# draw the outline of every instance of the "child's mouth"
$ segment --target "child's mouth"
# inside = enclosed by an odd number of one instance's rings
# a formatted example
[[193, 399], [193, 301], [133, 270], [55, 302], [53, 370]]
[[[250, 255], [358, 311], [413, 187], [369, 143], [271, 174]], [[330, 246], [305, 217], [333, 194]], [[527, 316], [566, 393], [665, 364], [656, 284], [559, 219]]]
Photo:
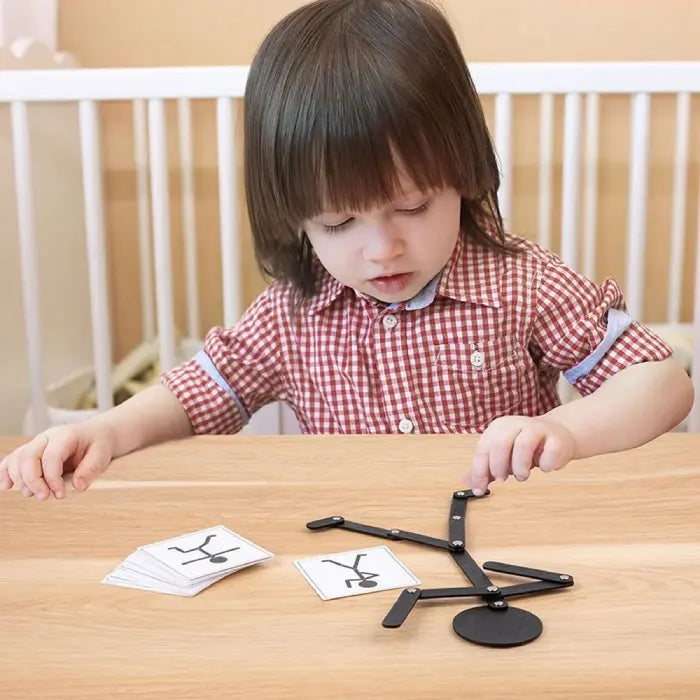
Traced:
[[402, 291], [409, 283], [412, 275], [412, 273], [400, 273], [398, 274], [376, 277], [370, 280], [371, 284], [376, 287], [379, 291], [390, 294]]

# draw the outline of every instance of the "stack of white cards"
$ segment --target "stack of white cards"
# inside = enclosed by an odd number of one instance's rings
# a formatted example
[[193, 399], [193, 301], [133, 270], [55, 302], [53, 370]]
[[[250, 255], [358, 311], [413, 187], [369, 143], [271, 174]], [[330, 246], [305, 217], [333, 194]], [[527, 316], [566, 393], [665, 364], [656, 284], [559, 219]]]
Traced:
[[241, 569], [273, 557], [272, 554], [224, 526], [217, 526], [139, 547], [100, 582], [105, 584], [184, 596], [193, 596], [217, 581]]

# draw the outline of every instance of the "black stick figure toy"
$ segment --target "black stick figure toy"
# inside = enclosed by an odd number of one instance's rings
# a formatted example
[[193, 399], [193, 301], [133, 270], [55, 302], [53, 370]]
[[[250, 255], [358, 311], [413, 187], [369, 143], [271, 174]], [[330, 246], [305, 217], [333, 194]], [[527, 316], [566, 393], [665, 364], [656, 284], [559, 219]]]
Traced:
[[[572, 575], [512, 565], [500, 562], [486, 561], [481, 568], [465, 549], [466, 537], [466, 513], [468, 500], [489, 495], [488, 489], [484, 495], [477, 497], [470, 491], [458, 491], [453, 494], [448, 526], [449, 540], [442, 540], [411, 532], [394, 529], [390, 530], [349, 521], [341, 516], [334, 516], [307, 523], [306, 527], [312, 530], [320, 530], [335, 527], [392, 540], [405, 540], [448, 551], [473, 587], [426, 589], [410, 588], [403, 590], [381, 624], [387, 628], [397, 628], [402, 624], [418, 601], [441, 598], [479, 597], [487, 604], [465, 610], [457, 614], [453, 621], [453, 629], [461, 638], [482, 645], [496, 647], [507, 647], [525, 644], [539, 637], [543, 629], [540, 619], [531, 612], [508, 605], [507, 598], [518, 596], [549, 592], [574, 585]], [[493, 584], [483, 569], [534, 579], [534, 581], [499, 588]]]
[[226, 557], [220, 556], [226, 553], [240, 549], [240, 547], [236, 547], [216, 553], [209, 553], [204, 548], [216, 534], [214, 533], [207, 536], [203, 544], [193, 548], [185, 550], [176, 546], [168, 547], [168, 550], [175, 550], [181, 553], [188, 553], [198, 551], [205, 555], [182, 563], [183, 566], [191, 563], [205, 559], [209, 559], [213, 563], [222, 563], [227, 561]]
[[353, 582], [358, 582], [358, 587], [367, 588], [375, 587], [377, 583], [374, 579], [380, 575], [376, 573], [359, 571], [359, 561], [361, 557], [365, 556], [365, 553], [358, 553], [352, 566], [329, 559], [323, 559], [322, 562], [327, 563], [331, 563], [354, 571], [358, 578], [345, 579], [345, 584], [350, 589]]

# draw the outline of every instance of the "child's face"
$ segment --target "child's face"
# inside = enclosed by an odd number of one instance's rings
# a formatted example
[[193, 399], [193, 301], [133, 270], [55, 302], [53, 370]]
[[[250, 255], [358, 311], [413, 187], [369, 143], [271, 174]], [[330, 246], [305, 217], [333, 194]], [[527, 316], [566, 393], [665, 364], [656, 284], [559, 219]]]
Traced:
[[348, 212], [325, 211], [304, 223], [304, 229], [317, 256], [328, 272], [345, 285], [385, 302], [398, 302], [408, 300], [421, 290], [443, 267], [452, 253], [460, 231], [460, 194], [451, 188], [425, 193], [421, 192], [410, 182], [402, 181], [401, 193], [389, 204], [375, 210]]

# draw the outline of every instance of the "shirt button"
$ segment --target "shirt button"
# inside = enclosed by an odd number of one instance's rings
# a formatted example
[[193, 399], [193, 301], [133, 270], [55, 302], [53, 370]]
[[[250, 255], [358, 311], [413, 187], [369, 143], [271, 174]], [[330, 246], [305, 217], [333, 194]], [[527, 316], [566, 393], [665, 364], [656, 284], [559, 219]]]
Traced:
[[476, 369], [480, 369], [483, 367], [485, 358], [484, 353], [480, 351], [475, 351], [471, 354], [470, 359], [471, 365]]
[[383, 325], [386, 330], [391, 330], [397, 325], [398, 321], [395, 315], [389, 314], [384, 317], [382, 321]]
[[399, 423], [398, 427], [400, 432], [404, 434], [407, 434], [413, 431], [413, 424], [410, 420], [406, 418], [402, 418]]

